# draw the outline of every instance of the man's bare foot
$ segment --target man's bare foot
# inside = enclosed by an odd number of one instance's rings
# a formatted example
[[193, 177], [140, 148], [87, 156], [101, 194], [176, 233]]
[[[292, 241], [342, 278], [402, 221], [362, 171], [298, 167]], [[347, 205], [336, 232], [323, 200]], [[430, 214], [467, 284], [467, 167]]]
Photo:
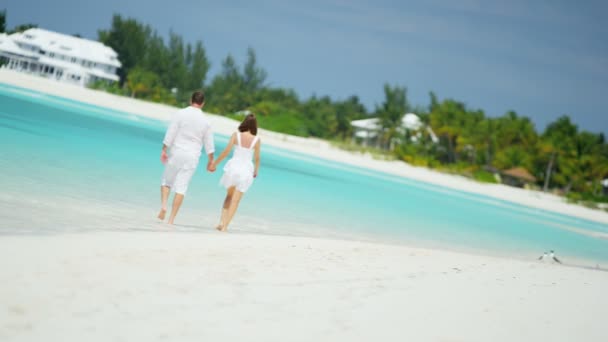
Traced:
[[166, 223], [169, 225], [173, 225], [174, 223], [174, 219], [170, 218], [168, 222]]
[[164, 220], [165, 218], [166, 213], [166, 209], [161, 209], [157, 217], [161, 220]]
[[227, 228], [220, 224], [216, 227], [216, 229], [221, 232], [226, 232], [227, 230]]

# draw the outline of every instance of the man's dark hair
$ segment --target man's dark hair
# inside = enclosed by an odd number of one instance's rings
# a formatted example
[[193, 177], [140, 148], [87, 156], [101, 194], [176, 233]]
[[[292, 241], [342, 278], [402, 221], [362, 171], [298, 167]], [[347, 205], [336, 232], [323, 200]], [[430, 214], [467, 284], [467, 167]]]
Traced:
[[205, 96], [203, 92], [204, 91], [197, 91], [193, 93], [191, 97], [191, 102], [194, 104], [201, 105], [203, 104], [205, 100]]

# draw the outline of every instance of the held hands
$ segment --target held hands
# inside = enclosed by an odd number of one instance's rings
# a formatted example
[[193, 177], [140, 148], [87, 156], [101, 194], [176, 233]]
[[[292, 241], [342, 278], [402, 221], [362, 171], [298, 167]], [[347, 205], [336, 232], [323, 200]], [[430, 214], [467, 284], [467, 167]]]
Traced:
[[208, 162], [207, 167], [207, 171], [212, 173], [216, 171], [217, 165], [215, 162]]
[[258, 173], [256, 169], [253, 174], [253, 177], [256, 178], [257, 178]]

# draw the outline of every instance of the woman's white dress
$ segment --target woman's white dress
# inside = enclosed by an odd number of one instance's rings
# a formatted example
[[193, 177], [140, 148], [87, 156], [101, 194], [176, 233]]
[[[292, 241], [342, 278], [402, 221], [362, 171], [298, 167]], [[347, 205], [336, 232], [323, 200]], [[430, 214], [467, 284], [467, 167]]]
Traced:
[[254, 179], [253, 175], [254, 171], [254, 166], [252, 161], [254, 150], [258, 137], [254, 137], [250, 147], [246, 148], [241, 145], [241, 132], [236, 132], [237, 144], [235, 147], [232, 158], [228, 161], [223, 169], [224, 173], [219, 183], [227, 189], [234, 186], [239, 191], [245, 193], [252, 184]]

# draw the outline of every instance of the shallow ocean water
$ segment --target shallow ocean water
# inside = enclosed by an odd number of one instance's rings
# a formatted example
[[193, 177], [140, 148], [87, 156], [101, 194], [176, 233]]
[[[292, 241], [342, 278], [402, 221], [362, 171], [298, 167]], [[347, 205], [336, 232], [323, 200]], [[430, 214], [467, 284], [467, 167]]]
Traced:
[[[587, 260], [591, 265], [608, 261], [608, 225], [522, 206], [484, 196], [452, 190], [429, 184], [307, 156], [264, 145], [260, 175], [244, 198], [230, 230], [238, 232], [298, 235], [366, 240], [473, 251], [531, 259], [552, 248], [561, 256]], [[0, 186], [0, 234], [48, 234], [110, 230], [168, 230], [154, 218], [159, 204], [159, 185], [162, 168], [158, 158], [166, 123], [14, 87], [0, 84]], [[210, 175], [204, 168], [206, 161], [203, 156], [177, 220], [176, 231], [214, 231], [225, 192], [218, 184], [222, 169]], [[216, 156], [226, 144], [227, 136], [216, 135]]]

